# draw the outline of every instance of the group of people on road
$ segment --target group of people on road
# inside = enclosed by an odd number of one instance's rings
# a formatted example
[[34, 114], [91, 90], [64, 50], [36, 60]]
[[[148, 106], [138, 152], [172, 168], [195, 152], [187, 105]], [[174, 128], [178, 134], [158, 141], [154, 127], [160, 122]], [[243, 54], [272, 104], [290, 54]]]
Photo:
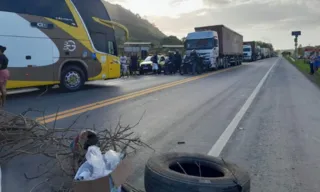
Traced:
[[[199, 62], [199, 57], [198, 53], [194, 50], [193, 49], [188, 57], [189, 63], [183, 63], [183, 59], [182, 56], [179, 51], [170, 51], [166, 54], [158, 54], [158, 52], [154, 52], [152, 55], [151, 59], [152, 65], [152, 70], [154, 74], [159, 74], [159, 70], [163, 70], [165, 74], [175, 74], [178, 72], [180, 72], [182, 64], [183, 64], [186, 69], [187, 67], [189, 72], [190, 70], [194, 75], [197, 71], [197, 67]], [[130, 60], [124, 53], [120, 58], [121, 68], [121, 74], [123, 77], [127, 77], [130, 75], [136, 75], [139, 70], [139, 55], [138, 57], [135, 53], [130, 56]], [[165, 68], [160, 68], [163, 67]]]
[[167, 58], [165, 60], [165, 70], [164, 68], [165, 74], [176, 74], [180, 69], [182, 62], [182, 57], [178, 50], [174, 52], [170, 51], [167, 54]]
[[128, 78], [129, 74], [131, 75], [136, 75], [139, 70], [139, 56], [135, 53], [130, 56], [130, 62], [129, 59], [123, 53], [122, 56], [120, 56], [121, 71], [121, 75], [125, 77], [126, 75]]

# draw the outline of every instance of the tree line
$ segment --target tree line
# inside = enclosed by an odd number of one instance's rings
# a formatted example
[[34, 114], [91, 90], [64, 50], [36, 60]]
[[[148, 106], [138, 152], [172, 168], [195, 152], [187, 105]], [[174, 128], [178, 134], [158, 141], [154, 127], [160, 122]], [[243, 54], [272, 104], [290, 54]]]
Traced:
[[263, 42], [261, 41], [257, 41], [257, 45], [261, 47], [262, 48], [268, 48], [272, 51], [274, 51], [273, 45], [270, 43]]

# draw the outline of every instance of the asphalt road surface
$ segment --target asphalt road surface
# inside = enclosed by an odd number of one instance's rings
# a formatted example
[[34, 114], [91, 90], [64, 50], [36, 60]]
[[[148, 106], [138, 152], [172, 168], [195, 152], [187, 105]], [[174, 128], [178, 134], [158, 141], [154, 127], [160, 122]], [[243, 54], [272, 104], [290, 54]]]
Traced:
[[[320, 119], [319, 113], [320, 107], [320, 90], [283, 58], [272, 58], [197, 77], [167, 76], [148, 76], [90, 83], [84, 90], [74, 93], [61, 94], [54, 90], [40, 97], [38, 92], [10, 95], [7, 108], [11, 112], [20, 112], [30, 107], [40, 109], [45, 109], [48, 115], [52, 114], [59, 110], [57, 126], [62, 127], [68, 126], [80, 113], [86, 113], [88, 117], [78, 120], [76, 126], [80, 128], [87, 127], [102, 127], [116, 124], [120, 115], [123, 124], [135, 124], [144, 113], [144, 115], [139, 125], [134, 128], [137, 134], [158, 153], [172, 151], [208, 154], [221, 140], [221, 135], [225, 135], [231, 124], [236, 128], [230, 139], [225, 139], [226, 145], [220, 155], [225, 159], [231, 161], [248, 170], [251, 176], [253, 192], [277, 191], [286, 192], [319, 191], [320, 187], [320, 131], [319, 127]], [[31, 158], [17, 159], [6, 165], [2, 166], [2, 192], [20, 192], [29, 191], [38, 181], [26, 181], [23, 172], [33, 172], [40, 159]], [[153, 154], [153, 150], [143, 149], [134, 160], [134, 171], [127, 181], [138, 188], [143, 189], [143, 170], [145, 162]], [[245, 113], [239, 124], [233, 124], [235, 117], [239, 117], [239, 111]], [[244, 106], [250, 101], [248, 111]], [[29, 114], [37, 118], [40, 114]], [[266, 76], [265, 82], [260, 81]], [[262, 85], [261, 89], [256, 88]]]

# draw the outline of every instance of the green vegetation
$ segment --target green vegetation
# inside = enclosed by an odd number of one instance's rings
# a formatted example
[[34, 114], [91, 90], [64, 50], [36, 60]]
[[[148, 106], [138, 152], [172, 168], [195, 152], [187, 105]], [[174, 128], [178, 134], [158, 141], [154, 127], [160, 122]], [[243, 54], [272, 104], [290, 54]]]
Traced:
[[310, 70], [309, 64], [305, 63], [304, 60], [295, 60], [295, 61], [290, 58], [289, 56], [285, 56], [286, 59], [291, 63], [299, 70], [304, 74], [312, 81], [316, 83], [316, 84], [320, 86], [320, 73], [319, 69], [314, 75], [311, 75], [309, 74]]
[[[148, 21], [137, 14], [132, 13], [131, 11], [124, 8], [120, 5], [116, 4], [112, 4], [105, 1], [103, 1], [104, 4], [109, 13], [112, 20], [121, 24], [127, 27], [129, 31], [130, 35], [130, 37], [129, 41], [138, 41], [151, 42], [155, 44], [159, 44], [166, 35], [161, 32], [156, 26]], [[118, 29], [116, 29], [116, 33], [118, 44], [121, 44], [126, 40], [122, 37], [124, 37], [124, 32]]]
[[266, 43], [261, 41], [257, 41], [257, 45], [261, 47], [262, 48], [268, 48], [272, 51], [274, 51], [273, 45], [269, 43]]
[[179, 39], [175, 36], [170, 36], [166, 37], [161, 40], [161, 44], [164, 45], [181, 45], [183, 44], [182, 40]]

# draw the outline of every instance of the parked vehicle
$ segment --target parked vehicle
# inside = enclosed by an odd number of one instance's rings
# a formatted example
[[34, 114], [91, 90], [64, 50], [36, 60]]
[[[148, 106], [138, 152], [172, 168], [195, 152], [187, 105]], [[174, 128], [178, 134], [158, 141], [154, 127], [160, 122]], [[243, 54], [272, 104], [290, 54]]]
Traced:
[[260, 48], [258, 48], [257, 43], [254, 41], [249, 41], [247, 42], [243, 42], [243, 59], [246, 61], [254, 61], [258, 60], [260, 53]]
[[[152, 64], [153, 64], [151, 60], [153, 56], [151, 55], [147, 57], [146, 58], [146, 59], [140, 63], [139, 70], [140, 75], [142, 75], [148, 73], [153, 72], [152, 69]], [[158, 56], [158, 69], [157, 73], [160, 74], [163, 70], [164, 72], [164, 66], [165, 62], [164, 61], [166, 57], [167, 56], [159, 55]], [[160, 59], [163, 58], [163, 60]]]
[[82, 0], [78, 0], [42, 1], [40, 4], [38, 0], [18, 0], [12, 1], [2, 0], [0, 3], [0, 23], [2, 30], [0, 30], [0, 44], [8, 48], [6, 54], [10, 61], [9, 67], [10, 73], [10, 79], [7, 85], [8, 89], [14, 88], [37, 87], [41, 88], [58, 84], [63, 89], [69, 91], [75, 91], [80, 89], [86, 81], [116, 78], [120, 77], [120, 63], [118, 57], [114, 26], [119, 27], [128, 32], [126, 28], [122, 25], [111, 21], [110, 17], [101, 0], [94, 0], [90, 1]]
[[270, 49], [268, 48], [261, 48], [262, 58], [263, 59], [271, 57], [270, 56]]
[[261, 60], [262, 58], [261, 47], [259, 46], [257, 46], [257, 60]]
[[[192, 73], [192, 63], [190, 59], [190, 56], [184, 56], [180, 70], [179, 70], [181, 75]], [[196, 72], [197, 74], [201, 74], [205, 72], [209, 71], [209, 64], [205, 62], [205, 58], [198, 54], [198, 59], [196, 68]]]
[[270, 58], [271, 56], [271, 52], [270, 48], [266, 48], [266, 51], [267, 55], [266, 53], [266, 58]]
[[196, 27], [194, 32], [189, 33], [186, 38], [185, 44], [186, 54], [188, 55], [192, 50], [196, 50], [204, 59], [204, 63], [208, 65], [210, 69], [214, 69], [225, 68], [231, 65], [238, 65], [242, 63], [243, 55], [243, 36], [226, 27], [223, 25], [213, 25], [215, 26]]

